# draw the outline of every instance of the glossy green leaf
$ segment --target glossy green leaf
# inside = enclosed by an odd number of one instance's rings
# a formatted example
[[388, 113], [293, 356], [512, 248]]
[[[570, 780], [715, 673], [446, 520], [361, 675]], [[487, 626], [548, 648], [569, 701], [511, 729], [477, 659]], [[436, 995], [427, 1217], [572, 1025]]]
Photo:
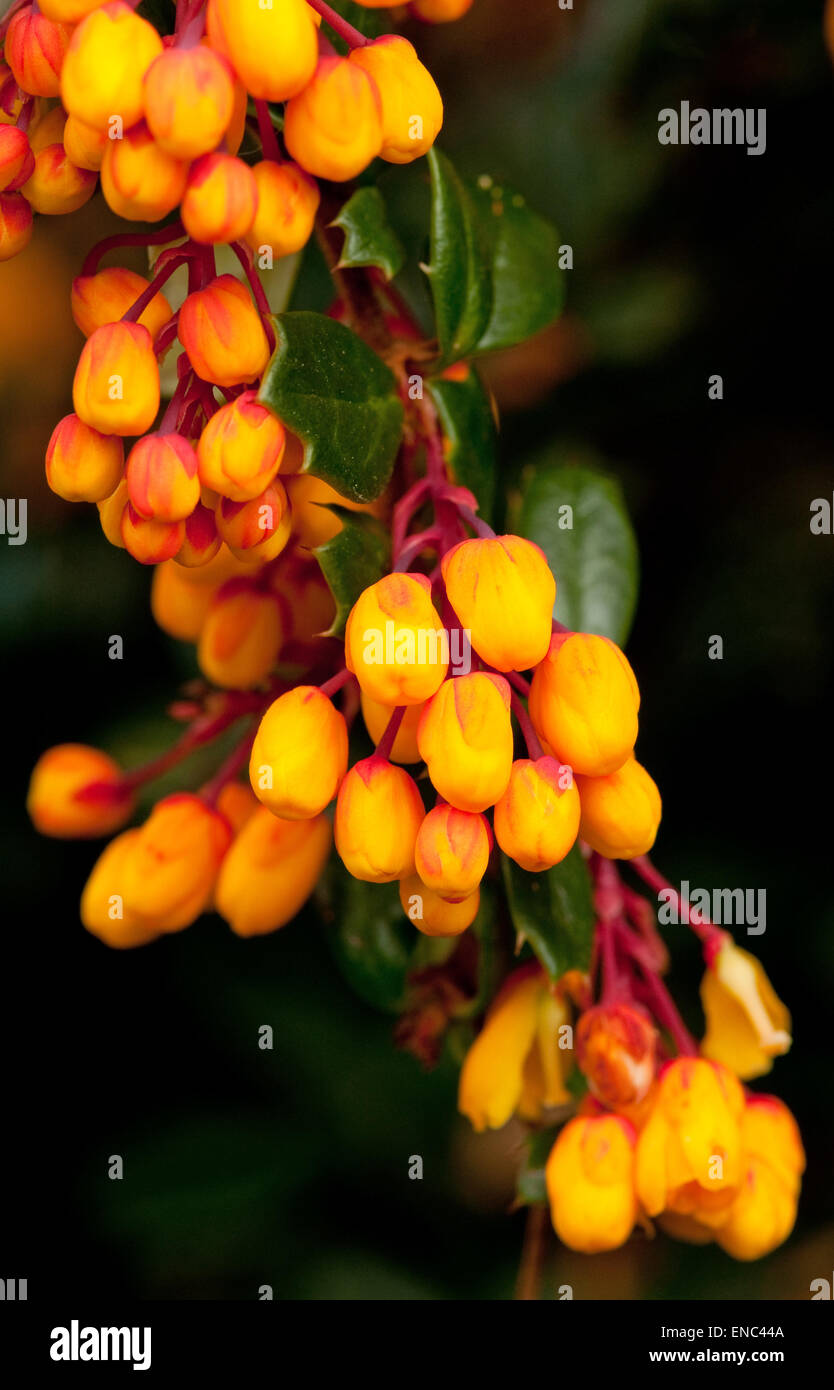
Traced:
[[369, 515], [334, 505], [325, 507], [342, 522], [342, 529], [333, 537], [313, 550], [336, 603], [336, 615], [327, 635], [342, 636], [350, 610], [362, 591], [382, 577], [388, 571], [390, 560], [390, 536], [381, 523]]
[[490, 320], [492, 297], [487, 247], [482, 226], [471, 195], [449, 160], [435, 147], [428, 154], [432, 189], [430, 235], [430, 262], [427, 268], [434, 304], [436, 328], [442, 364], [452, 363], [470, 354], [486, 330]]
[[403, 1008], [406, 996], [406, 978], [410, 969], [415, 942], [415, 931], [402, 909], [397, 884], [372, 884], [354, 879], [340, 864], [333, 863], [324, 890], [323, 914], [328, 924], [328, 933], [336, 962], [347, 982], [360, 997], [376, 1008], [395, 1013]]
[[562, 311], [565, 289], [565, 277], [558, 264], [559, 236], [552, 224], [528, 207], [523, 196], [486, 178], [472, 189], [472, 197], [480, 217], [488, 250], [492, 284], [492, 305], [489, 320], [475, 347], [479, 353], [523, 342], [553, 322]]
[[349, 328], [321, 314], [300, 311], [280, 314], [275, 320], [277, 342], [259, 393], [259, 400], [276, 414], [304, 443], [304, 471], [317, 475], [349, 499], [366, 503], [380, 495], [388, 482], [399, 445], [404, 411], [397, 394], [394, 376], [380, 358]]
[[405, 250], [388, 221], [384, 199], [376, 186], [367, 186], [357, 190], [344, 205], [331, 225], [337, 226], [344, 232], [345, 240], [339, 263], [340, 268], [377, 266], [390, 281], [401, 269], [405, 259]]
[[462, 381], [438, 377], [426, 382], [426, 387], [438, 412], [448, 444], [447, 462], [454, 481], [473, 492], [480, 504], [480, 515], [489, 522], [491, 518], [495, 492], [497, 463], [495, 426], [489, 397], [474, 367], [470, 365], [467, 376]]
[[589, 872], [577, 845], [565, 859], [549, 871], [534, 874], [521, 868], [506, 856], [502, 856], [502, 868], [512, 921], [520, 939], [528, 941], [535, 954], [552, 979], [559, 979], [568, 969], [586, 971], [590, 965], [594, 920]]
[[519, 525], [520, 533], [543, 548], [557, 581], [556, 617], [573, 630], [600, 633], [623, 645], [628, 635], [636, 606], [639, 577], [638, 547], [618, 482], [587, 468], [554, 463], [535, 468], [526, 489]]

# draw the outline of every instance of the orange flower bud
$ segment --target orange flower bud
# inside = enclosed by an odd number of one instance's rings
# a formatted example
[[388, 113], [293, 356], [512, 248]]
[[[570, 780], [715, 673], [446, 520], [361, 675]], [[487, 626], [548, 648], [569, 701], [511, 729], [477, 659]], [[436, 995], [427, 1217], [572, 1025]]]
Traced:
[[185, 520], [185, 534], [183, 543], [175, 558], [177, 564], [189, 568], [201, 568], [208, 564], [219, 552], [222, 544], [217, 528], [214, 512], [200, 502]]
[[575, 843], [580, 824], [580, 797], [569, 770], [548, 755], [535, 760], [523, 759], [513, 763], [509, 783], [505, 792], [495, 805], [494, 822], [495, 836], [502, 850], [525, 870], [539, 873], [562, 861]]
[[128, 504], [127, 483], [123, 478], [113, 493], [107, 498], [97, 503], [97, 507], [102, 531], [109, 543], [117, 548], [125, 548], [122, 536], [122, 521], [125, 510]]
[[257, 187], [257, 207], [254, 219], [244, 238], [255, 253], [269, 247], [275, 259], [297, 252], [305, 246], [312, 232], [320, 200], [320, 194], [316, 181], [296, 164], [289, 161], [280, 163], [270, 160], [264, 160], [253, 166], [252, 171]]
[[715, 1233], [716, 1242], [735, 1259], [748, 1261], [760, 1258], [778, 1246], [787, 1238], [794, 1226], [801, 1176], [805, 1166], [805, 1156], [798, 1128], [792, 1114], [776, 1097], [755, 1094], [747, 1098], [742, 1124], [742, 1133], [746, 1162], [746, 1176], [726, 1220]]
[[100, 170], [108, 140], [107, 133], [87, 125], [71, 114], [66, 121], [63, 134], [63, 143], [68, 159], [79, 168], [96, 172]]
[[412, 44], [400, 35], [387, 34], [365, 46], [353, 49], [348, 60], [359, 66], [374, 79], [380, 95], [382, 110], [382, 158], [396, 164], [408, 163], [425, 154], [432, 146], [442, 126], [443, 108], [440, 93], [429, 71], [420, 61]]
[[[379, 501], [368, 504], [360, 504], [344, 497], [328, 484], [312, 474], [296, 473], [284, 478], [293, 511], [293, 530], [297, 543], [306, 549], [311, 550], [326, 543], [342, 530], [342, 521], [329, 508], [334, 505], [353, 511], [379, 515], [381, 510]], [[282, 465], [282, 478], [287, 472], [287, 455], [290, 450], [292, 436], [287, 431], [287, 447]]]
[[206, 289], [194, 292], [187, 297], [179, 313], [178, 332], [180, 340], [196, 373], [204, 380], [226, 387], [252, 382], [261, 375], [269, 359], [269, 346], [262, 322], [248, 291], [234, 276], [227, 274], [216, 278]]
[[303, 644], [329, 630], [335, 617], [335, 600], [317, 562], [298, 550], [286, 548], [282, 553], [277, 563], [270, 567], [268, 582], [270, 588], [281, 600], [284, 613], [288, 639]]
[[52, 20], [71, 25], [76, 24], [93, 10], [99, 8], [104, 0], [39, 0], [39, 8], [43, 14]]
[[159, 408], [160, 395], [159, 372], [150, 334], [143, 325], [127, 322], [107, 323], [93, 331], [82, 349], [73, 383], [73, 400], [75, 412], [85, 423], [105, 434], [141, 436], [151, 428]]
[[401, 768], [375, 755], [356, 763], [346, 775], [339, 790], [334, 825], [336, 849], [349, 872], [357, 879], [377, 883], [391, 882], [413, 872], [415, 842], [424, 812], [423, 803], [414, 780]]
[[534, 672], [529, 701], [530, 715], [538, 735], [547, 742], [557, 756], [578, 774], [599, 777], [617, 771], [631, 755], [637, 737], [639, 696], [631, 667], [618, 647], [604, 637], [583, 633], [563, 634], [553, 634], [546, 656]]
[[264, 934], [282, 927], [294, 917], [312, 892], [328, 858], [332, 835], [329, 821], [322, 815], [303, 821], [280, 820], [264, 807], [258, 807], [236, 838], [224, 861], [217, 884], [215, 899], [217, 909], [238, 936], [247, 937]]
[[276, 598], [245, 579], [230, 579], [217, 592], [209, 609], [199, 637], [198, 663], [204, 675], [216, 685], [233, 689], [249, 689], [261, 684], [276, 663], [283, 639], [280, 604]]
[[62, 144], [50, 144], [36, 154], [33, 172], [21, 189], [33, 210], [42, 214], [57, 215], [73, 212], [82, 206], [93, 196], [97, 183], [97, 174], [78, 168], [71, 163]]
[[[73, 32], [61, 72], [61, 97], [64, 108], [87, 125], [100, 130], [110, 127], [111, 143], [119, 143], [123, 135], [142, 118], [144, 111], [144, 79], [146, 71], [163, 49], [162, 41], [155, 28], [120, 0], [112, 0], [88, 14]], [[116, 135], [111, 125], [115, 117], [120, 122]]]
[[538, 546], [518, 536], [470, 539], [455, 546], [442, 559], [442, 571], [448, 597], [464, 629], [469, 630], [472, 646], [487, 663], [501, 671], [525, 670], [537, 665], [546, 654], [550, 640], [556, 585], [544, 554]]
[[571, 1249], [590, 1254], [617, 1248], [629, 1238], [638, 1214], [634, 1183], [634, 1160], [635, 1130], [628, 1120], [618, 1114], [596, 1117], [576, 1117], [562, 1129], [547, 1161], [545, 1173], [553, 1226], [560, 1239]]
[[124, 869], [139, 839], [139, 828], [126, 831], [110, 842], [99, 857], [88, 879], [82, 894], [80, 909], [81, 921], [87, 930], [111, 948], [126, 949], [146, 944], [156, 939], [160, 933], [156, 927], [126, 913], [122, 894], [113, 886], [121, 883]]
[[654, 843], [661, 818], [662, 805], [658, 789], [648, 772], [632, 757], [617, 771], [603, 777], [576, 777], [581, 807], [579, 834], [594, 850], [608, 858], [628, 859], [647, 853]]
[[28, 130], [28, 135], [31, 151], [36, 155], [49, 145], [62, 143], [66, 125], [67, 116], [60, 105], [55, 105], [46, 110], [35, 120], [31, 121]]
[[131, 221], [159, 221], [179, 205], [185, 192], [189, 164], [165, 152], [154, 140], [144, 121], [125, 132], [122, 138], [108, 141], [101, 167], [101, 187], [108, 205], [120, 216]]
[[33, 220], [32, 209], [25, 197], [18, 193], [0, 193], [0, 262], [10, 259], [23, 250], [31, 238]]
[[445, 898], [426, 886], [416, 873], [400, 880], [399, 890], [400, 898], [403, 909], [418, 930], [428, 937], [453, 937], [459, 935], [471, 925], [477, 915], [480, 903], [480, 890], [476, 889], [472, 894], [458, 898]]
[[[421, 761], [421, 755], [418, 747], [417, 729], [426, 705], [420, 704], [406, 707], [391, 750], [388, 755], [391, 761], [397, 763], [415, 763]], [[361, 691], [361, 708], [367, 731], [374, 743], [378, 743], [382, 737], [395, 709], [371, 698], [366, 692]]]
[[771, 1070], [774, 1057], [785, 1054], [791, 1046], [791, 1020], [789, 1012], [777, 996], [760, 962], [751, 954], [736, 946], [729, 935], [722, 933], [722, 943], [711, 959], [701, 985], [701, 998], [708, 1026], [701, 1048], [703, 1055], [728, 1067], [744, 1081], [767, 1074]]
[[[75, 277], [72, 284], [71, 307], [74, 320], [85, 337], [89, 337], [96, 329], [119, 320], [149, 287], [150, 282], [140, 275], [124, 267], [108, 267], [92, 275]], [[158, 292], [139, 317], [138, 323], [147, 329], [154, 340], [173, 312], [168, 301], [162, 293]]]
[[336, 794], [347, 767], [348, 739], [344, 717], [317, 687], [301, 685], [278, 697], [263, 716], [253, 745], [249, 768], [250, 780], [256, 796], [274, 815], [291, 820], [309, 819], [323, 811]]
[[238, 835], [245, 825], [257, 811], [261, 810], [257, 799], [249, 786], [236, 781], [224, 784], [217, 797], [216, 808], [230, 824], [234, 834]]
[[207, 15], [207, 34], [212, 47], [228, 58], [243, 83], [253, 97], [270, 101], [283, 101], [299, 92], [310, 80], [316, 67], [317, 49], [317, 34], [311, 11], [305, 0], [276, 0], [267, 9], [255, 4], [240, 5], [240, 0], [209, 0]]
[[163, 522], [175, 522], [183, 520], [193, 512], [200, 499], [197, 456], [189, 441], [179, 434], [154, 432], [138, 440], [128, 455], [126, 473], [130, 502], [140, 517]]
[[[426, 22], [434, 24], [453, 21], [463, 16], [471, 7], [473, 0], [411, 0], [410, 9], [415, 16]], [[369, 0], [359, 0], [359, 3], [367, 4]]]
[[30, 176], [35, 164], [26, 133], [15, 126], [0, 126], [0, 191], [7, 190], [15, 191]]
[[636, 1009], [624, 1004], [594, 1006], [581, 1015], [576, 1030], [576, 1048], [578, 1064], [587, 1078], [591, 1092], [610, 1108], [619, 1110], [639, 1104], [648, 1093], [654, 1079], [656, 1064], [656, 1031], [647, 1018]]
[[226, 59], [206, 45], [199, 44], [192, 48], [168, 47], [151, 64], [144, 77], [144, 108], [151, 133], [161, 149], [178, 159], [190, 160], [214, 150], [221, 142], [232, 118], [234, 107], [234, 86], [232, 69]]
[[244, 502], [258, 497], [271, 482], [280, 468], [285, 448], [285, 432], [282, 424], [274, 414], [259, 403], [254, 391], [247, 391], [233, 401], [221, 407], [206, 424], [197, 447], [201, 483], [234, 502]]
[[252, 225], [258, 204], [258, 189], [252, 170], [241, 160], [230, 154], [217, 152], [205, 155], [192, 165], [181, 209], [181, 216], [187, 232], [194, 240], [206, 244], [229, 243], [245, 237]]
[[431, 780], [440, 795], [458, 809], [473, 812], [483, 811], [497, 802], [507, 789], [513, 762], [513, 735], [510, 714], [510, 689], [503, 677], [477, 672], [446, 680], [426, 706], [418, 730], [418, 746], [421, 758], [426, 762]]
[[436, 692], [446, 677], [449, 657], [447, 636], [431, 600], [431, 585], [425, 576], [396, 573], [387, 576], [365, 589], [354, 605], [348, 618], [345, 635], [346, 665], [357, 677], [362, 690], [381, 703], [391, 706], [421, 704]]
[[121, 537], [125, 549], [140, 563], [157, 565], [177, 554], [184, 541], [184, 525], [182, 521], [170, 522], [142, 517], [128, 501], [121, 515]]
[[374, 80], [363, 69], [337, 55], [319, 59], [315, 74], [301, 93], [288, 103], [285, 112], [284, 139], [290, 155], [304, 169], [315, 176], [336, 181], [344, 181], [355, 177], [381, 152], [383, 135], [380, 96]]
[[53, 492], [70, 502], [102, 502], [113, 493], [123, 476], [124, 460], [123, 444], [120, 437], [104, 435], [89, 427], [74, 414], [69, 414], [62, 419], [54, 429], [46, 452], [46, 475], [48, 484]]
[[477, 1131], [502, 1128], [516, 1111], [531, 1122], [540, 1122], [546, 1109], [567, 1103], [571, 1099], [564, 1082], [571, 1066], [569, 1009], [563, 995], [553, 992], [541, 967], [535, 963], [517, 968], [506, 980], [491, 1004], [482, 1029], [468, 1051], [460, 1074], [458, 1107]]
[[479, 885], [487, 867], [491, 846], [489, 826], [483, 815], [458, 810], [448, 805], [439, 805], [429, 812], [420, 825], [415, 848], [415, 867], [423, 883], [445, 896], [464, 896], [474, 892]]
[[158, 626], [169, 635], [182, 641], [197, 642], [208, 613], [214, 594], [213, 587], [194, 580], [190, 571], [186, 571], [172, 559], [157, 566], [154, 570], [151, 592], [151, 612]]
[[208, 906], [220, 864], [232, 838], [229, 823], [198, 796], [186, 793], [176, 793], [159, 802], [139, 832], [111, 890], [122, 897], [126, 916], [160, 932], [177, 931], [191, 924]]
[[29, 4], [18, 10], [9, 23], [5, 41], [5, 58], [19, 86], [28, 94], [49, 98], [58, 96], [61, 86], [61, 72], [70, 41], [71, 30], [67, 25], [53, 21]]
[[85, 838], [109, 835], [122, 826], [133, 813], [134, 797], [121, 789], [121, 770], [112, 758], [97, 749], [80, 744], [61, 744], [47, 750], [39, 759], [32, 773], [27, 799], [27, 810], [37, 830], [43, 834], [58, 838]]
[[277, 478], [256, 497], [246, 502], [234, 502], [224, 497], [215, 511], [215, 518], [219, 534], [237, 557], [244, 559], [272, 559], [279, 555], [289, 541], [291, 533], [291, 515], [286, 490]]
[[639, 1136], [636, 1157], [636, 1192], [650, 1218], [666, 1209], [695, 1218], [708, 1226], [719, 1226], [725, 1219], [744, 1176], [744, 1156], [741, 1124], [744, 1111], [744, 1095], [738, 1080], [726, 1069], [700, 1058], [681, 1057], [668, 1064], [661, 1072], [653, 1109]]

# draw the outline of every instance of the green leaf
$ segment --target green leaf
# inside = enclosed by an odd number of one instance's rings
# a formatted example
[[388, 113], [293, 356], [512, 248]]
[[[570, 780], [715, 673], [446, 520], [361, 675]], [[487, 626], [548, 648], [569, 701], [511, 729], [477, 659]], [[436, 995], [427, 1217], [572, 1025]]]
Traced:
[[388, 482], [400, 441], [404, 413], [393, 374], [374, 352], [349, 328], [321, 314], [299, 311], [276, 316], [276, 345], [259, 393], [259, 400], [301, 439], [304, 445], [303, 470], [323, 479], [343, 496], [362, 503], [378, 498]]
[[556, 615], [561, 623], [575, 630], [602, 634], [623, 645], [628, 635], [636, 606], [639, 577], [639, 560], [636, 540], [617, 481], [587, 468], [548, 463], [534, 470], [525, 494], [519, 525], [520, 533], [542, 547], [557, 581]]
[[587, 971], [590, 964], [594, 922], [590, 877], [579, 848], [576, 844], [564, 861], [547, 871], [533, 874], [521, 868], [506, 856], [502, 856], [502, 868], [512, 921], [520, 938], [529, 942], [535, 954], [552, 979], [556, 980], [569, 970]]
[[367, 186], [357, 190], [344, 205], [331, 225], [338, 226], [346, 235], [338, 268], [375, 266], [379, 268], [389, 281], [401, 270], [405, 257], [404, 248], [388, 221], [384, 199], [376, 186]]
[[471, 353], [489, 324], [492, 300], [491, 280], [483, 229], [472, 198], [450, 161], [435, 147], [428, 154], [432, 189], [430, 235], [430, 263], [426, 270], [430, 280], [442, 364], [452, 363]]
[[333, 624], [326, 635], [339, 636], [343, 635], [350, 610], [362, 591], [383, 576], [388, 571], [390, 560], [390, 536], [380, 522], [365, 513], [358, 513], [336, 505], [327, 505], [326, 508], [342, 522], [342, 528], [336, 535], [313, 550], [336, 603], [336, 613]]
[[557, 1125], [533, 1131], [527, 1140], [525, 1157], [517, 1180], [517, 1196], [524, 1203], [530, 1205], [544, 1204], [547, 1200], [547, 1193], [545, 1177], [545, 1168], [548, 1158], [562, 1126]]
[[378, 1009], [395, 1013], [402, 1010], [406, 996], [406, 982], [415, 945], [415, 931], [402, 909], [397, 884], [371, 884], [355, 879], [335, 861], [331, 866], [324, 888], [323, 914], [328, 922], [328, 933], [337, 964], [349, 985], [365, 1001]]
[[473, 492], [478, 499], [480, 514], [487, 522], [491, 519], [496, 483], [496, 435], [490, 400], [474, 367], [470, 365], [465, 380], [454, 380], [438, 377], [426, 382], [426, 388], [437, 410], [449, 447], [447, 461], [453, 480]]
[[524, 341], [552, 323], [560, 314], [564, 302], [565, 278], [558, 265], [559, 237], [552, 224], [529, 208], [522, 196], [485, 178], [472, 188], [472, 197], [482, 222], [492, 276], [492, 306], [490, 318], [475, 348], [478, 353], [511, 346]]

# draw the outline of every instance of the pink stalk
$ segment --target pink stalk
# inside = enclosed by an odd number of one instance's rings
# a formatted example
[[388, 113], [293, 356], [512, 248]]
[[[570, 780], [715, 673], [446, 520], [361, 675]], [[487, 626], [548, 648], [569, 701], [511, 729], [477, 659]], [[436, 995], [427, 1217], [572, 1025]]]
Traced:
[[383, 734], [376, 747], [374, 757], [387, 761], [406, 711], [406, 706], [400, 706], [394, 709]]
[[351, 48], [366, 46], [371, 42], [344, 19], [323, 0], [308, 0], [311, 6], [339, 36], [345, 40]]

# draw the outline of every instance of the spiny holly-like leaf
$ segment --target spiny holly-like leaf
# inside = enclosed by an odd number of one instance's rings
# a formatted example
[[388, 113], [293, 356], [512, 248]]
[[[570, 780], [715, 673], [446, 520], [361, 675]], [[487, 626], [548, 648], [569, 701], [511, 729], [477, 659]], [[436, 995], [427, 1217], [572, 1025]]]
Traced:
[[342, 523], [342, 528], [336, 535], [313, 550], [336, 603], [336, 615], [327, 635], [342, 636], [349, 613], [360, 593], [388, 571], [390, 559], [390, 535], [374, 517], [335, 505], [328, 505], [326, 509], [334, 514]]
[[276, 345], [258, 396], [304, 443], [304, 470], [322, 478], [344, 497], [364, 503], [379, 496], [388, 482], [399, 445], [404, 411], [397, 394], [394, 376], [379, 358], [351, 329], [321, 314], [299, 311], [276, 316]]
[[521, 868], [507, 856], [502, 856], [502, 868], [512, 921], [520, 938], [528, 941], [538, 959], [553, 980], [559, 979], [566, 971], [575, 969], [586, 971], [590, 965], [594, 920], [589, 872], [577, 845], [560, 864], [542, 873], [531, 873]]
[[404, 248], [388, 221], [385, 201], [376, 186], [367, 186], [357, 190], [345, 204], [331, 225], [339, 226], [346, 236], [338, 268], [366, 267], [371, 266], [378, 267], [389, 281], [401, 270], [405, 257]]
[[443, 364], [455, 362], [473, 350], [489, 324], [492, 302], [491, 281], [483, 229], [471, 195], [446, 156], [435, 147], [428, 154], [432, 186], [429, 277], [434, 304], [437, 335]]
[[547, 463], [534, 469], [525, 493], [519, 527], [520, 533], [542, 547], [557, 581], [556, 615], [561, 623], [576, 630], [602, 634], [622, 645], [627, 638], [636, 605], [639, 569], [637, 543], [617, 481], [587, 468]]
[[437, 409], [448, 445], [447, 462], [454, 481], [473, 492], [480, 503], [480, 515], [489, 522], [494, 501], [496, 477], [496, 435], [490, 400], [473, 366], [469, 365], [463, 374], [454, 378], [440, 376], [426, 382], [426, 387]]
[[478, 353], [510, 346], [525, 341], [555, 320], [561, 312], [564, 298], [564, 274], [558, 266], [559, 236], [551, 223], [530, 209], [520, 194], [485, 177], [470, 191], [483, 227], [492, 281], [492, 300], [490, 317], [475, 347]]

